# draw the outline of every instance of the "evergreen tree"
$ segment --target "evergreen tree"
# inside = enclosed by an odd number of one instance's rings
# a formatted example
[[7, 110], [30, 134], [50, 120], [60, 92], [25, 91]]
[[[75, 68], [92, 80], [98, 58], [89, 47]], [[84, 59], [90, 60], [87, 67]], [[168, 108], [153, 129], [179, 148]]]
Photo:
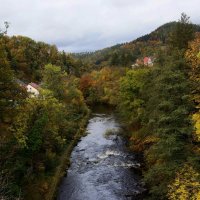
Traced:
[[180, 54], [176, 55], [177, 53], [173, 52], [171, 56], [167, 58], [165, 65], [161, 67], [155, 73], [153, 82], [154, 88], [153, 87], [154, 92], [149, 94], [149, 102], [146, 108], [146, 112], [148, 113], [148, 122], [146, 125], [151, 133], [159, 139], [146, 153], [146, 158], [149, 168], [149, 169], [145, 174], [145, 179], [151, 188], [150, 191], [153, 199], [157, 198], [161, 199], [165, 199], [168, 190], [166, 186], [174, 176], [176, 171], [184, 164], [191, 155], [189, 148], [193, 129], [191, 121], [190, 113], [193, 109], [193, 105], [189, 98], [190, 90], [190, 83], [187, 75], [185, 72], [186, 65], [184, 60]]
[[170, 36], [169, 41], [169, 42], [172, 47], [172, 48], [176, 48], [180, 50], [182, 50], [180, 49], [186, 50], [188, 46], [188, 42], [192, 40], [194, 37], [194, 25], [189, 21], [190, 17], [189, 17], [184, 13], [181, 14], [181, 19], [179, 21], [176, 25]]

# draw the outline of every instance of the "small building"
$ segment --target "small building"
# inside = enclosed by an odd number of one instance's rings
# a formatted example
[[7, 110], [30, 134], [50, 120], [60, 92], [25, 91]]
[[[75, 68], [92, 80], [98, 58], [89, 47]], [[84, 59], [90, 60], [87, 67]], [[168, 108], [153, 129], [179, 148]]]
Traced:
[[141, 59], [137, 59], [135, 63], [136, 64], [131, 65], [132, 69], [136, 68], [143, 65], [143, 60]]
[[151, 58], [149, 57], [145, 57], [143, 60], [145, 66], [153, 66], [153, 62]]
[[131, 65], [132, 69], [135, 69], [142, 66], [149, 66], [149, 67], [153, 66], [154, 58], [148, 57], [143, 57], [145, 58], [137, 59], [135, 63], [136, 64]]
[[30, 93], [31, 98], [32, 97], [38, 97], [39, 95], [39, 87], [40, 89], [39, 85], [35, 84], [37, 83], [32, 83], [32, 82], [28, 84], [27, 87], [27, 92]]

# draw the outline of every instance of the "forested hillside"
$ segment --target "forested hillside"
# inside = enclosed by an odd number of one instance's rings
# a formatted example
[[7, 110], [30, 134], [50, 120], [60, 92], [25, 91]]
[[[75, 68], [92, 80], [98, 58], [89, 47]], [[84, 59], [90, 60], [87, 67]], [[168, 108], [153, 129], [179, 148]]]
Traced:
[[[94, 68], [92, 69], [99, 68], [100, 68], [108, 66], [113, 66], [118, 67], [122, 66], [127, 67], [131, 67], [131, 65], [135, 63], [136, 59], [141, 58], [148, 56], [154, 57], [159, 51], [166, 48], [170, 34], [175, 28], [178, 23], [179, 22], [171, 22], [163, 25], [158, 28], [154, 31], [149, 34], [147, 34], [134, 40], [133, 41], [122, 44], [120, 44], [107, 48], [93, 52], [86, 52], [75, 54], [71, 54], [74, 56], [73, 57], [81, 59], [83, 63], [88, 63]], [[193, 25], [193, 28], [195, 32], [200, 32], [200, 26], [198, 25]]]
[[[9, 199], [32, 199], [36, 200], [45, 199], [53, 199], [57, 187], [66, 167], [69, 163], [70, 151], [84, 133], [84, 128], [87, 123], [90, 108], [94, 105], [100, 104], [113, 106], [127, 133], [128, 144], [130, 151], [142, 154], [143, 164], [141, 169], [147, 193], [144, 199], [161, 200], [196, 200], [200, 199], [200, 51], [200, 39], [199, 26], [191, 24], [187, 16], [183, 13], [179, 22], [166, 24], [155, 31], [132, 42], [116, 46], [92, 53], [76, 55], [69, 55], [64, 52], [59, 52], [56, 47], [21, 36], [8, 37], [4, 31], [0, 35], [0, 131], [1, 137], [0, 154], [0, 199], [4, 200]], [[39, 95], [33, 97], [27, 91], [26, 87], [22, 87], [16, 80], [22, 81], [26, 83], [34, 82], [38, 84]], [[156, 57], [153, 65], [139, 65], [135, 68], [130, 67], [137, 59], [147, 56]]]
[[77, 75], [78, 76], [86, 70], [81, 62], [73, 59], [69, 54], [67, 54], [63, 51], [59, 52], [56, 46], [47, 44], [43, 42], [37, 42], [27, 37], [21, 36], [13, 36], [11, 37], [5, 36], [1, 38], [1, 42], [4, 46], [5, 52], [7, 56], [7, 59], [10, 64], [11, 69], [13, 70], [18, 78], [27, 81], [33, 81], [40, 82], [42, 78], [42, 71], [45, 65], [49, 63], [60, 66], [64, 70], [68, 73]]

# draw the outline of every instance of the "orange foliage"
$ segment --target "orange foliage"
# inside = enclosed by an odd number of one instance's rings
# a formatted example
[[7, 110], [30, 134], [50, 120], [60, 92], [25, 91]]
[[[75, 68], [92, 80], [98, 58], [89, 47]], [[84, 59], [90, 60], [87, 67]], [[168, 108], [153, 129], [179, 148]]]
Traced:
[[94, 82], [92, 79], [91, 75], [89, 74], [82, 76], [80, 80], [80, 85], [79, 86], [80, 90], [84, 93], [87, 89], [93, 86]]

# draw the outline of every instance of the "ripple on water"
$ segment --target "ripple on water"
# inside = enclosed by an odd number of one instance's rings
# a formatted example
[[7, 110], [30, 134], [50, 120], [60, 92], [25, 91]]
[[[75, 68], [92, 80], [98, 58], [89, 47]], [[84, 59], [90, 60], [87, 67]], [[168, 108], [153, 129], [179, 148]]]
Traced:
[[108, 150], [110, 149], [106, 150], [106, 152], [98, 155], [98, 158], [103, 159], [108, 158], [110, 156], [123, 156], [123, 154], [121, 152], [113, 150]]

